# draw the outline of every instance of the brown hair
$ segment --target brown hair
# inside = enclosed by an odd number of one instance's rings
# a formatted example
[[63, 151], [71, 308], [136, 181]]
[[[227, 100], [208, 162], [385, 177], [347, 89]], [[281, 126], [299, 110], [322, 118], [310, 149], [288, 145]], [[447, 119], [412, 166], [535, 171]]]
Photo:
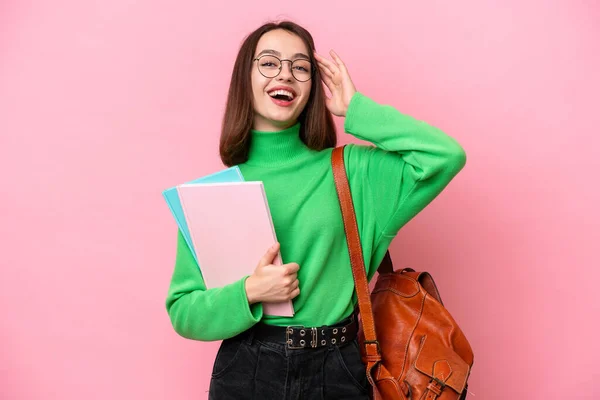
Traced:
[[[247, 36], [241, 46], [234, 65], [222, 125], [220, 144], [220, 156], [223, 163], [228, 167], [247, 162], [251, 138], [250, 132], [254, 118], [254, 113], [251, 82], [251, 75], [254, 55], [258, 42], [264, 33], [277, 29], [283, 29], [298, 36], [307, 46], [311, 61], [315, 68], [317, 64], [313, 53], [315, 49], [313, 38], [307, 30], [295, 23], [288, 21], [266, 23]], [[312, 79], [310, 97], [298, 119], [301, 124], [300, 133], [301, 140], [311, 149], [318, 150], [336, 146], [337, 139], [335, 127], [332, 116], [325, 104], [325, 94], [320, 75], [319, 67], [315, 69]]]

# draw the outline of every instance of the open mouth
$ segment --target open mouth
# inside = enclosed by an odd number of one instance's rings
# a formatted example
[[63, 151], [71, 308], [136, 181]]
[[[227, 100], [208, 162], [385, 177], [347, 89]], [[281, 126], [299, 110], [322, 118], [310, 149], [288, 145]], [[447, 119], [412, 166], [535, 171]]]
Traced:
[[296, 95], [292, 92], [287, 90], [281, 89], [276, 89], [278, 90], [273, 90], [269, 92], [268, 91], [268, 95], [275, 99], [283, 101], [290, 102], [294, 100], [295, 96]]

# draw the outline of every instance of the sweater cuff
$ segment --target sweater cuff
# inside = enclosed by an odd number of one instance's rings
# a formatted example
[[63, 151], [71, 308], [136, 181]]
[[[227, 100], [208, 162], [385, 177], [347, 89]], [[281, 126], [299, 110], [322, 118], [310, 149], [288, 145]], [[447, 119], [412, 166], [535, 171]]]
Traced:
[[249, 276], [245, 276], [240, 282], [240, 292], [242, 300], [245, 304], [244, 311], [245, 317], [255, 323], [259, 322], [263, 316], [263, 307], [261, 302], [255, 303], [251, 305], [248, 301], [247, 295], [245, 289], [245, 283]]
[[357, 91], [352, 97], [347, 110], [346, 115], [344, 122], [344, 131], [351, 134], [355, 131], [355, 127], [357, 118], [360, 119], [361, 109], [365, 104], [369, 102], [373, 102], [372, 100], [361, 93]]

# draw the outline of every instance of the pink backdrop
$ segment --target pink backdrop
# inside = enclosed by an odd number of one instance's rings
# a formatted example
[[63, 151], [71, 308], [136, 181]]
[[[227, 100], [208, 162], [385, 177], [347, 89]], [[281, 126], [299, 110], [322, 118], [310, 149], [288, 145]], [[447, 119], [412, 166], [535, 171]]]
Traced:
[[405, 227], [391, 247], [396, 264], [433, 272], [447, 305], [469, 337], [477, 357], [470, 384], [473, 399], [595, 399], [599, 397], [597, 360], [600, 350], [595, 330], [600, 312], [595, 290], [600, 277], [597, 255], [599, 190], [598, 186], [600, 28], [597, 24], [600, 8], [589, 1], [381, 1], [367, 10], [351, 10], [348, 2], [305, 1], [301, 2], [213, 2], [210, 7], [196, 1], [3, 1], [0, 5], [0, 222], [1, 247], [0, 304], [0, 399], [205, 399], [216, 343], [191, 342], [174, 334], [163, 305], [174, 261], [176, 227], [160, 194], [164, 188], [222, 168], [217, 153], [219, 126], [231, 68], [241, 37], [267, 19], [288, 16], [310, 28], [322, 53], [334, 47], [346, 62], [359, 91], [439, 126], [462, 143], [468, 153], [468, 165], [440, 197]]

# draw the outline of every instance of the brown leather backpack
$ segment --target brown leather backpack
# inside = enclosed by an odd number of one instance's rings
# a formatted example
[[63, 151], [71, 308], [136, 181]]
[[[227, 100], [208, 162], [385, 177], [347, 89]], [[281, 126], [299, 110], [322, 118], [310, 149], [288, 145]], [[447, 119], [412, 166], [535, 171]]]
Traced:
[[372, 387], [371, 398], [378, 400], [449, 400], [466, 399], [467, 382], [473, 363], [473, 353], [469, 343], [458, 325], [443, 304], [436, 286], [430, 274], [409, 269], [394, 272], [389, 251], [378, 268], [379, 276], [370, 296], [354, 209], [344, 163], [343, 146], [333, 149], [332, 160], [335, 182], [342, 212], [357, 295], [361, 322], [359, 341], [363, 360], [366, 366], [368, 380]]

